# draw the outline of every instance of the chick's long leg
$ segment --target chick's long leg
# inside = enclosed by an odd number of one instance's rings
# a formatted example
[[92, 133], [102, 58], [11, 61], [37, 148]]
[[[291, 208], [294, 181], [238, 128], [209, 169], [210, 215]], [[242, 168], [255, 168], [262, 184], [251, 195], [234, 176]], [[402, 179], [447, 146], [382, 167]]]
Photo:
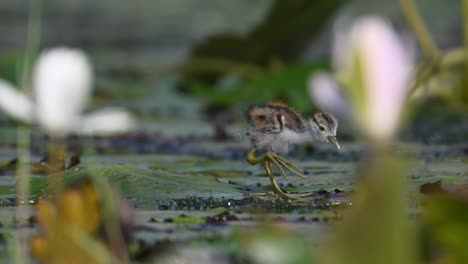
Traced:
[[247, 161], [252, 165], [263, 163], [266, 172], [272, 184], [274, 192], [282, 198], [293, 199], [298, 199], [303, 197], [307, 197], [312, 195], [311, 193], [303, 194], [290, 194], [284, 193], [278, 185], [273, 174], [272, 169], [272, 163], [276, 165], [280, 170], [283, 176], [287, 179], [284, 169], [285, 169], [299, 176], [304, 177], [298, 168], [294, 164], [279, 156], [276, 153], [269, 151], [264, 155], [260, 156], [255, 156], [256, 148], [254, 148], [247, 154]]

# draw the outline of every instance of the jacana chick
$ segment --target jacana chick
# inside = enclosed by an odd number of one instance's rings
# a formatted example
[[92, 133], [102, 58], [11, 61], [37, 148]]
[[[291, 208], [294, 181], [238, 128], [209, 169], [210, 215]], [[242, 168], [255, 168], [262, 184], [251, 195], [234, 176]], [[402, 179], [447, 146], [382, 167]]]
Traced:
[[[329, 114], [320, 112], [313, 115], [311, 119], [305, 120], [302, 116], [287, 105], [282, 103], [272, 102], [261, 106], [253, 105], [248, 111], [247, 117], [249, 125], [248, 134], [253, 147], [247, 156], [247, 161], [252, 165], [263, 163], [267, 174], [273, 186], [274, 192], [283, 198], [292, 199], [297, 199], [311, 194], [301, 195], [284, 193], [279, 187], [274, 178], [272, 171], [272, 164], [275, 164], [280, 170], [283, 176], [286, 178], [285, 169], [303, 178], [304, 176], [299, 168], [291, 162], [278, 155], [287, 153], [292, 145], [296, 145], [314, 142], [328, 142], [334, 145], [339, 150], [340, 146], [336, 138], [336, 134], [338, 125], [336, 118]], [[258, 157], [254, 156], [257, 150], [264, 150], [268, 151], [263, 155]]]

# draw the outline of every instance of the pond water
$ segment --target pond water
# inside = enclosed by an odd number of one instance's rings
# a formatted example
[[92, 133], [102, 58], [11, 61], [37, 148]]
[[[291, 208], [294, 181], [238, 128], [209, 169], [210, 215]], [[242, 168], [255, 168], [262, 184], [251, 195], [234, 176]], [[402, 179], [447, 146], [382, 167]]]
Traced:
[[[91, 175], [106, 178], [135, 209], [134, 241], [139, 249], [137, 256], [142, 257], [149, 251], [153, 254], [166, 252], [166, 246], [174, 247], [178, 255], [188, 258], [199, 257], [197, 251], [192, 251], [194, 243], [204, 248], [207, 254], [218, 255], [216, 249], [232, 243], [230, 239], [240, 230], [258, 229], [266, 222], [275, 224], [307, 238], [312, 243], [320, 244], [318, 233], [326, 232], [335, 223], [339, 222], [342, 210], [352, 205], [353, 184], [360, 160], [365, 154], [362, 144], [347, 142], [342, 143], [342, 151], [338, 152], [326, 145], [318, 145], [312, 148], [297, 149], [288, 157], [304, 170], [305, 179], [292, 175], [286, 179], [276, 174], [280, 186], [289, 192], [311, 192], [315, 194], [309, 198], [293, 201], [281, 201], [266, 193], [272, 189], [269, 180], [261, 166], [251, 166], [244, 160], [250, 144], [244, 139], [235, 137], [222, 142], [215, 141], [206, 135], [207, 131], [200, 130], [200, 135], [189, 138], [185, 135], [166, 137], [162, 132], [140, 133], [118, 137], [77, 139], [73, 138], [68, 141], [69, 146], [85, 146], [80, 164], [65, 171], [65, 178], [70, 179]], [[420, 184], [442, 180], [445, 188], [468, 181], [468, 167], [465, 145], [448, 145], [429, 146], [401, 143], [394, 147], [406, 161], [409, 199], [408, 207], [418, 215], [418, 204], [413, 203], [411, 197], [418, 195]], [[5, 170], [0, 178], [0, 212], [1, 234], [7, 237], [16, 231], [13, 227], [15, 202], [14, 195], [16, 181], [11, 171]], [[32, 179], [33, 199], [46, 193], [46, 178], [35, 174]], [[39, 160], [43, 152], [41, 145], [45, 140], [38, 135], [33, 146], [33, 160]], [[15, 148], [6, 146], [0, 151], [3, 164], [7, 164], [15, 154]], [[36, 226], [33, 224], [23, 227], [34, 234]], [[242, 126], [233, 126], [228, 131], [242, 131]], [[183, 134], [184, 129], [180, 128], [170, 131], [179, 131]], [[5, 254], [4, 239], [1, 251]]]

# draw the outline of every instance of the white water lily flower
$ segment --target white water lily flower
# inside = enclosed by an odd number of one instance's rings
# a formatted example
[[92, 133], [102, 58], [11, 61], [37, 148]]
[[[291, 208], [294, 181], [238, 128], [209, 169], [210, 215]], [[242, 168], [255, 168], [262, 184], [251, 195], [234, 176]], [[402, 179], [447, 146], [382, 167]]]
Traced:
[[34, 106], [30, 99], [16, 89], [15, 89], [13, 85], [5, 81], [0, 79], [0, 109], [12, 117], [12, 118], [20, 120], [27, 123], [32, 123], [33, 121]]
[[72, 130], [87, 102], [91, 90], [92, 78], [92, 66], [85, 54], [80, 51], [62, 48], [50, 50], [44, 53], [40, 56], [35, 68], [33, 78], [35, 98], [36, 100], [38, 122], [47, 130], [56, 133], [65, 133]]
[[410, 87], [409, 83], [412, 64], [412, 55], [405, 44], [389, 24], [384, 19], [374, 16], [367, 16], [356, 21], [347, 33], [338, 33], [335, 39], [333, 55], [333, 60], [338, 80], [346, 86], [349, 98], [352, 105], [353, 117], [355, 121], [361, 129], [374, 139], [379, 140], [388, 140], [394, 135], [399, 124], [401, 112]]
[[[50, 134], [60, 136], [73, 132], [101, 133], [120, 132], [129, 130], [134, 124], [129, 114], [122, 110], [113, 110], [82, 116], [82, 112], [85, 107], [92, 88], [93, 79], [92, 66], [85, 54], [79, 50], [67, 48], [56, 48], [44, 52], [40, 55], [33, 71], [33, 89], [35, 97], [35, 103], [10, 85], [4, 82], [0, 82], [0, 108], [13, 117], [29, 123], [37, 123], [41, 126]], [[98, 122], [89, 120], [100, 120]]]

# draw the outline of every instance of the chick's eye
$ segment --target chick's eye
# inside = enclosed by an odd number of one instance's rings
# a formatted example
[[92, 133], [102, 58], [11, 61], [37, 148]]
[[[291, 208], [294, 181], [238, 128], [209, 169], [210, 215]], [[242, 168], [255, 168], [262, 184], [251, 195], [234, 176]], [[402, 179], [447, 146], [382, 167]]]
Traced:
[[319, 128], [319, 130], [323, 132], [324, 130], [325, 132], [325, 127], [322, 125], [320, 125]]

